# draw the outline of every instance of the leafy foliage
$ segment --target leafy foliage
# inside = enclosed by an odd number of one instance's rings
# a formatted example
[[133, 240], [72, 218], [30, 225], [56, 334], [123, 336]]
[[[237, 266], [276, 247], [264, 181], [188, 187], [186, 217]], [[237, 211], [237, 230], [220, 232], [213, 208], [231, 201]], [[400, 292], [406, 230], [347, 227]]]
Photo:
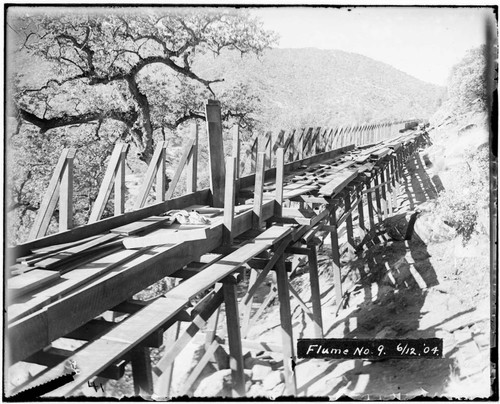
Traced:
[[[62, 148], [70, 145], [80, 149], [75, 164], [75, 225], [84, 224], [96, 197], [113, 144], [119, 140], [135, 144], [134, 150], [142, 161], [149, 161], [156, 140], [171, 138], [174, 148], [181, 148], [184, 137], [175, 130], [190, 119], [204, 119], [204, 103], [207, 98], [216, 97], [222, 102], [224, 118], [251, 128], [256, 122], [257, 99], [248, 92], [244, 84], [236, 83], [234, 88], [226, 87], [220, 92], [212, 88], [213, 83], [223, 80], [223, 76], [203, 77], [191, 66], [196, 55], [205, 54], [218, 55], [222, 50], [236, 51], [241, 55], [252, 52], [259, 53], [275, 41], [275, 35], [263, 29], [261, 23], [244, 11], [225, 9], [192, 9], [170, 8], [135, 10], [52, 9], [48, 12], [18, 7], [8, 12], [9, 32], [9, 112], [8, 139], [10, 229], [14, 230], [9, 240], [17, 242], [25, 239]], [[177, 152], [170, 161], [174, 166], [179, 157]], [[55, 228], [57, 214], [51, 227]]]
[[486, 65], [487, 57], [485, 44], [480, 47], [469, 50], [461, 61], [453, 67], [449, 77], [448, 88], [448, 96], [456, 108], [460, 110], [470, 106], [474, 102], [478, 102], [478, 109], [484, 109], [487, 101], [487, 90]]
[[482, 147], [475, 151], [468, 151], [465, 155], [465, 162], [456, 173], [459, 186], [447, 189], [441, 192], [438, 202], [438, 209], [444, 220], [450, 225], [456, 229], [458, 234], [462, 236], [464, 244], [469, 240], [477, 228], [479, 212], [489, 208], [489, 155], [487, 147]]

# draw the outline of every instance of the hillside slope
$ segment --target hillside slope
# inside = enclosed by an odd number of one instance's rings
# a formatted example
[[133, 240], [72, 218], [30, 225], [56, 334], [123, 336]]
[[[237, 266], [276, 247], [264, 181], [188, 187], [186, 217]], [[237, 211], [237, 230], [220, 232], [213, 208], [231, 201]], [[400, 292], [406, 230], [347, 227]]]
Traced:
[[303, 49], [269, 49], [259, 58], [252, 56], [241, 57], [235, 52], [223, 52], [217, 59], [207, 54], [198, 56], [195, 65], [196, 71], [211, 78], [225, 77], [225, 82], [214, 84], [214, 88], [219, 90], [240, 83], [248, 83], [252, 91], [257, 93], [262, 103], [262, 110], [259, 117], [266, 126], [311, 124], [324, 126], [356, 122], [377, 121], [396, 118], [429, 117], [436, 110], [444, 89], [417, 79], [386, 64], [361, 55], [335, 50], [322, 50], [311, 48]]

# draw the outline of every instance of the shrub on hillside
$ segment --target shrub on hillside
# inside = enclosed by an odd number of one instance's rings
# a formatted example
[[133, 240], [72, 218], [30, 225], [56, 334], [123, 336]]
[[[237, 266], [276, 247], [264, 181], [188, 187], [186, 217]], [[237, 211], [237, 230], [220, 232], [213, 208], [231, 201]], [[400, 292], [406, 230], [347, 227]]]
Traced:
[[447, 189], [441, 193], [438, 202], [438, 209], [445, 222], [456, 229], [457, 233], [461, 235], [464, 245], [468, 242], [474, 232], [479, 230], [478, 223], [479, 212], [484, 209], [488, 209], [489, 203], [489, 192], [488, 147], [483, 147], [474, 151], [470, 151], [465, 154], [465, 162], [457, 172], [455, 186]]

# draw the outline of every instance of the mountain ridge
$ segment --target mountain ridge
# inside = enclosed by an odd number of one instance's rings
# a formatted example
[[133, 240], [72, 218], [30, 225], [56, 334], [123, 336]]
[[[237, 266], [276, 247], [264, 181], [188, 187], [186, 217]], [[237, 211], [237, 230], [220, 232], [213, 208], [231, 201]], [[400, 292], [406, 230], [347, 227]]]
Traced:
[[237, 52], [223, 51], [216, 59], [208, 55], [197, 55], [193, 66], [199, 74], [213, 79], [224, 77], [224, 82], [213, 84], [214, 89], [223, 90], [239, 83], [247, 84], [251, 91], [255, 92], [261, 100], [262, 108], [259, 119], [265, 127], [276, 127], [279, 123], [282, 127], [312, 124], [322, 126], [342, 124], [380, 121], [418, 117], [427, 118], [438, 108], [445, 89], [434, 84], [425, 82], [384, 62], [378, 61], [367, 56], [340, 50], [325, 50], [314, 48], [273, 48], [265, 51], [261, 56], [247, 55], [240, 56]]

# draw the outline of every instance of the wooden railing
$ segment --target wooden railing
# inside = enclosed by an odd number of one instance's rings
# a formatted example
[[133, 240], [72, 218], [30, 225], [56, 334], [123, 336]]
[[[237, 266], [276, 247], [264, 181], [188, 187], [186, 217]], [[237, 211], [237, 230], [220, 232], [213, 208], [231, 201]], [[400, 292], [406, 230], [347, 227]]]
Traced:
[[[234, 179], [237, 180], [243, 176], [256, 173], [259, 153], [264, 152], [263, 171], [276, 166], [277, 150], [282, 147], [284, 163], [302, 160], [313, 155], [354, 144], [359, 147], [370, 145], [395, 136], [401, 130], [412, 127], [417, 123], [413, 120], [355, 125], [345, 125], [334, 128], [313, 127], [280, 131], [273, 142], [272, 133], [256, 134], [251, 138], [247, 147], [242, 151], [239, 127], [235, 126], [232, 133], [232, 156], [235, 160], [234, 165]], [[172, 198], [184, 170], [186, 167], [186, 194], [197, 192], [198, 172], [198, 125], [195, 121], [191, 126], [189, 139], [186, 144], [173, 177], [167, 188], [166, 169], [166, 142], [161, 141], [157, 144], [134, 204], [134, 211], [145, 207], [155, 183], [156, 204]], [[76, 149], [64, 149], [55, 168], [54, 173], [31, 230], [29, 240], [35, 240], [46, 235], [56, 204], [59, 199], [59, 233], [73, 227], [73, 161]], [[215, 207], [223, 207], [226, 170], [222, 132], [222, 125], [220, 103], [214, 100], [208, 100], [206, 104], [211, 200], [211, 205]], [[114, 216], [122, 215], [125, 211], [125, 162], [128, 144], [117, 143], [112, 153], [96, 199], [92, 207], [88, 223], [95, 223], [101, 219], [114, 187]], [[237, 183], [235, 192], [239, 191]]]

